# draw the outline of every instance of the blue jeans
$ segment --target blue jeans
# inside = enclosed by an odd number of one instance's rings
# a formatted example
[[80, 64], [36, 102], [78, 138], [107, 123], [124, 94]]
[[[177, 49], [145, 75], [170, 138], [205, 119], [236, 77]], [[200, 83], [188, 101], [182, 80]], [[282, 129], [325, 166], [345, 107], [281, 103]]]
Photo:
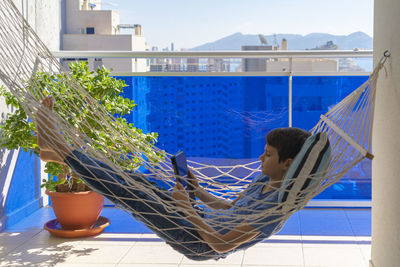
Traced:
[[[183, 254], [190, 259], [199, 261], [203, 260], [225, 258], [227, 253], [220, 254], [216, 252], [206, 243], [203, 240], [190, 222], [184, 219], [184, 214], [172, 214], [150, 196], [150, 195], [129, 186], [129, 190], [124, 187], [127, 183], [106, 164], [91, 157], [87, 156], [75, 149], [70, 155], [65, 158], [65, 163], [72, 168], [75, 173], [87, 184], [93, 189], [101, 194], [105, 194], [110, 201], [119, 206], [131, 211], [133, 216], [138, 220], [142, 222], [158, 236], [167, 242], [175, 250]], [[144, 175], [130, 172], [128, 176], [132, 179], [131, 183], [137, 183], [152, 189], [155, 194], [165, 202], [172, 201], [170, 192], [147, 179]], [[115, 198], [111, 193], [117, 196]]]

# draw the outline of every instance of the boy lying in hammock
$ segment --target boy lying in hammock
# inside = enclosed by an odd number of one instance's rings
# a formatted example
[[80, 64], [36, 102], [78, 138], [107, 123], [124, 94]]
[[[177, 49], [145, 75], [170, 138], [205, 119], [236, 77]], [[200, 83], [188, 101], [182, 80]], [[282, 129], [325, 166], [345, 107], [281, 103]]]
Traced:
[[[52, 112], [53, 99], [50, 97], [43, 100], [37, 114], [38, 142], [40, 149], [40, 156], [43, 161], [55, 162], [66, 165], [72, 168], [74, 172], [96, 191], [104, 194], [117, 205], [122, 206], [131, 211], [135, 218], [143, 222], [153, 231], [175, 249], [193, 260], [219, 259], [234, 251], [247, 248], [277, 232], [282, 226], [276, 216], [269, 216], [257, 222], [257, 226], [243, 221], [230, 231], [225, 228], [227, 222], [224, 209], [242, 216], [249, 212], [245, 207], [253, 207], [255, 201], [262, 203], [255, 206], [256, 211], [266, 210], [274, 206], [278, 201], [278, 195], [276, 190], [281, 184], [282, 179], [293, 159], [300, 150], [310, 133], [297, 128], [284, 128], [276, 129], [268, 133], [264, 153], [260, 156], [262, 171], [236, 199], [229, 201], [215, 197], [200, 186], [195, 176], [189, 171], [189, 182], [195, 187], [195, 195], [208, 206], [208, 212], [201, 212], [192, 206], [187, 193], [180, 183], [176, 183], [172, 193], [150, 181], [138, 173], [129, 173], [133, 183], [150, 184], [155, 194], [165, 201], [172, 201], [176, 206], [180, 207], [184, 215], [171, 216], [171, 211], [167, 211], [164, 206], [153, 199], [150, 195], [139, 190], [125, 189], [126, 181], [104, 163], [73, 149], [58, 132], [55, 124], [48, 119], [48, 114]], [[210, 226], [205, 220], [211, 216], [222, 224]]]

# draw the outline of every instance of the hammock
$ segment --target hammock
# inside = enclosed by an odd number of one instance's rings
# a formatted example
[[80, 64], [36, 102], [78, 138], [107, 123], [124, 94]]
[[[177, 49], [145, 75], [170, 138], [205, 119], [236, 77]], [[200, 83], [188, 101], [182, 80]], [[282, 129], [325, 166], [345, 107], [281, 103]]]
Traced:
[[[193, 225], [187, 222], [186, 217], [179, 208], [170, 201], [170, 193], [175, 184], [175, 177], [170, 162], [170, 155], [147, 142], [143, 135], [132, 135], [129, 129], [121, 128], [120, 124], [111, 116], [69, 75], [64, 81], [74, 98], [63, 98], [33, 78], [38, 71], [53, 74], [61, 73], [63, 70], [59, 62], [49, 51], [10, 0], [1, 0], [0, 5], [0, 77], [11, 93], [17, 98], [30, 118], [36, 120], [35, 115], [42, 99], [50, 95], [63, 102], [63, 106], [56, 106], [59, 110], [63, 109], [72, 117], [77, 116], [82, 107], [88, 108], [92, 114], [89, 119], [99, 121], [101, 129], [92, 134], [105, 134], [129, 153], [122, 155], [119, 149], [98, 148], [95, 138], [91, 138], [69, 123], [69, 119], [55, 114], [48, 119], [55, 120], [65, 140], [76, 150], [68, 159], [70, 164], [77, 164], [76, 170], [89, 185], [146, 225], [175, 249], [196, 260], [224, 258], [225, 253], [215, 253], [201, 238]], [[254, 206], [242, 207], [239, 213], [231, 209], [215, 215], [207, 210], [198, 209], [206, 223], [222, 232], [231, 230], [244, 221], [248, 222], [258, 230], [269, 224], [273, 226], [273, 232], [279, 231], [283, 224], [292, 214], [306, 205], [309, 200], [339, 180], [349, 170], [366, 158], [372, 159], [371, 144], [375, 91], [379, 71], [383, 65], [386, 57], [378, 63], [368, 80], [324, 115], [312, 130], [312, 141], [321, 140], [326, 148], [323, 157], [324, 164], [319, 164], [317, 169], [294, 173], [295, 167], [289, 170], [281, 187], [276, 190], [279, 195], [277, 202], [270, 203], [269, 208], [261, 210], [256, 209], [257, 200], [254, 201]], [[207, 191], [221, 198], [229, 200], [234, 198], [238, 192], [245, 189], [250, 182], [249, 178], [260, 172], [258, 161], [234, 166], [223, 166], [209, 165], [199, 162], [189, 161], [190, 168]], [[149, 172], [147, 173], [127, 172], [124, 164], [133, 157], [139, 159], [138, 164]], [[166, 157], [160, 162], [150, 160], [155, 153]], [[153, 181], [164, 183], [166, 189], [162, 190]], [[242, 245], [237, 249], [249, 247], [255, 242]], [[220, 182], [223, 177], [229, 178], [229, 182]], [[141, 146], [135, 145], [137, 140], [141, 140]], [[235, 173], [241, 173], [241, 177], [236, 177]], [[268, 222], [262, 222], [264, 218], [269, 218]], [[79, 104], [73, 99], [80, 99]]]

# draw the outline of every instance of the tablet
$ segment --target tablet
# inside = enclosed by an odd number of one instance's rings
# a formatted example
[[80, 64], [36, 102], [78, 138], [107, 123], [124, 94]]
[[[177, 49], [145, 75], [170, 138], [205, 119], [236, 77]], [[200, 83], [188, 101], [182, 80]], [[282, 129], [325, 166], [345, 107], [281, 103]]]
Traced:
[[194, 200], [195, 198], [193, 188], [190, 184], [186, 183], [186, 179], [188, 178], [188, 169], [186, 157], [184, 151], [180, 151], [171, 157], [171, 161], [177, 181], [182, 184], [187, 191], [189, 191], [189, 195], [190, 199]]
[[186, 189], [186, 180], [181, 178], [186, 178], [188, 174], [188, 170], [186, 157], [184, 151], [180, 151], [171, 157], [171, 162], [174, 169], [174, 172], [176, 176], [177, 181], [183, 185]]

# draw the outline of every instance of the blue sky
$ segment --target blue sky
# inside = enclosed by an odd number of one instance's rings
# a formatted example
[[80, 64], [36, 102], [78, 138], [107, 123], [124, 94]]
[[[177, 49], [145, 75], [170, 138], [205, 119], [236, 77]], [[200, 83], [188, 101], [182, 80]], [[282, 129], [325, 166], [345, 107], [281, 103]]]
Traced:
[[259, 34], [290, 33], [306, 35], [310, 33], [319, 32], [341, 35], [346, 35], [356, 31], [362, 31], [371, 36], [373, 32], [373, 0], [277, 0], [273, 1], [267, 0], [201, 0], [197, 1], [171, 0], [103, 0], [103, 9], [112, 9], [120, 11], [120, 23], [142, 24], [142, 32], [150, 46], [167, 47], [173, 41], [176, 49], [193, 47], [216, 40], [237, 32], [245, 34]]

